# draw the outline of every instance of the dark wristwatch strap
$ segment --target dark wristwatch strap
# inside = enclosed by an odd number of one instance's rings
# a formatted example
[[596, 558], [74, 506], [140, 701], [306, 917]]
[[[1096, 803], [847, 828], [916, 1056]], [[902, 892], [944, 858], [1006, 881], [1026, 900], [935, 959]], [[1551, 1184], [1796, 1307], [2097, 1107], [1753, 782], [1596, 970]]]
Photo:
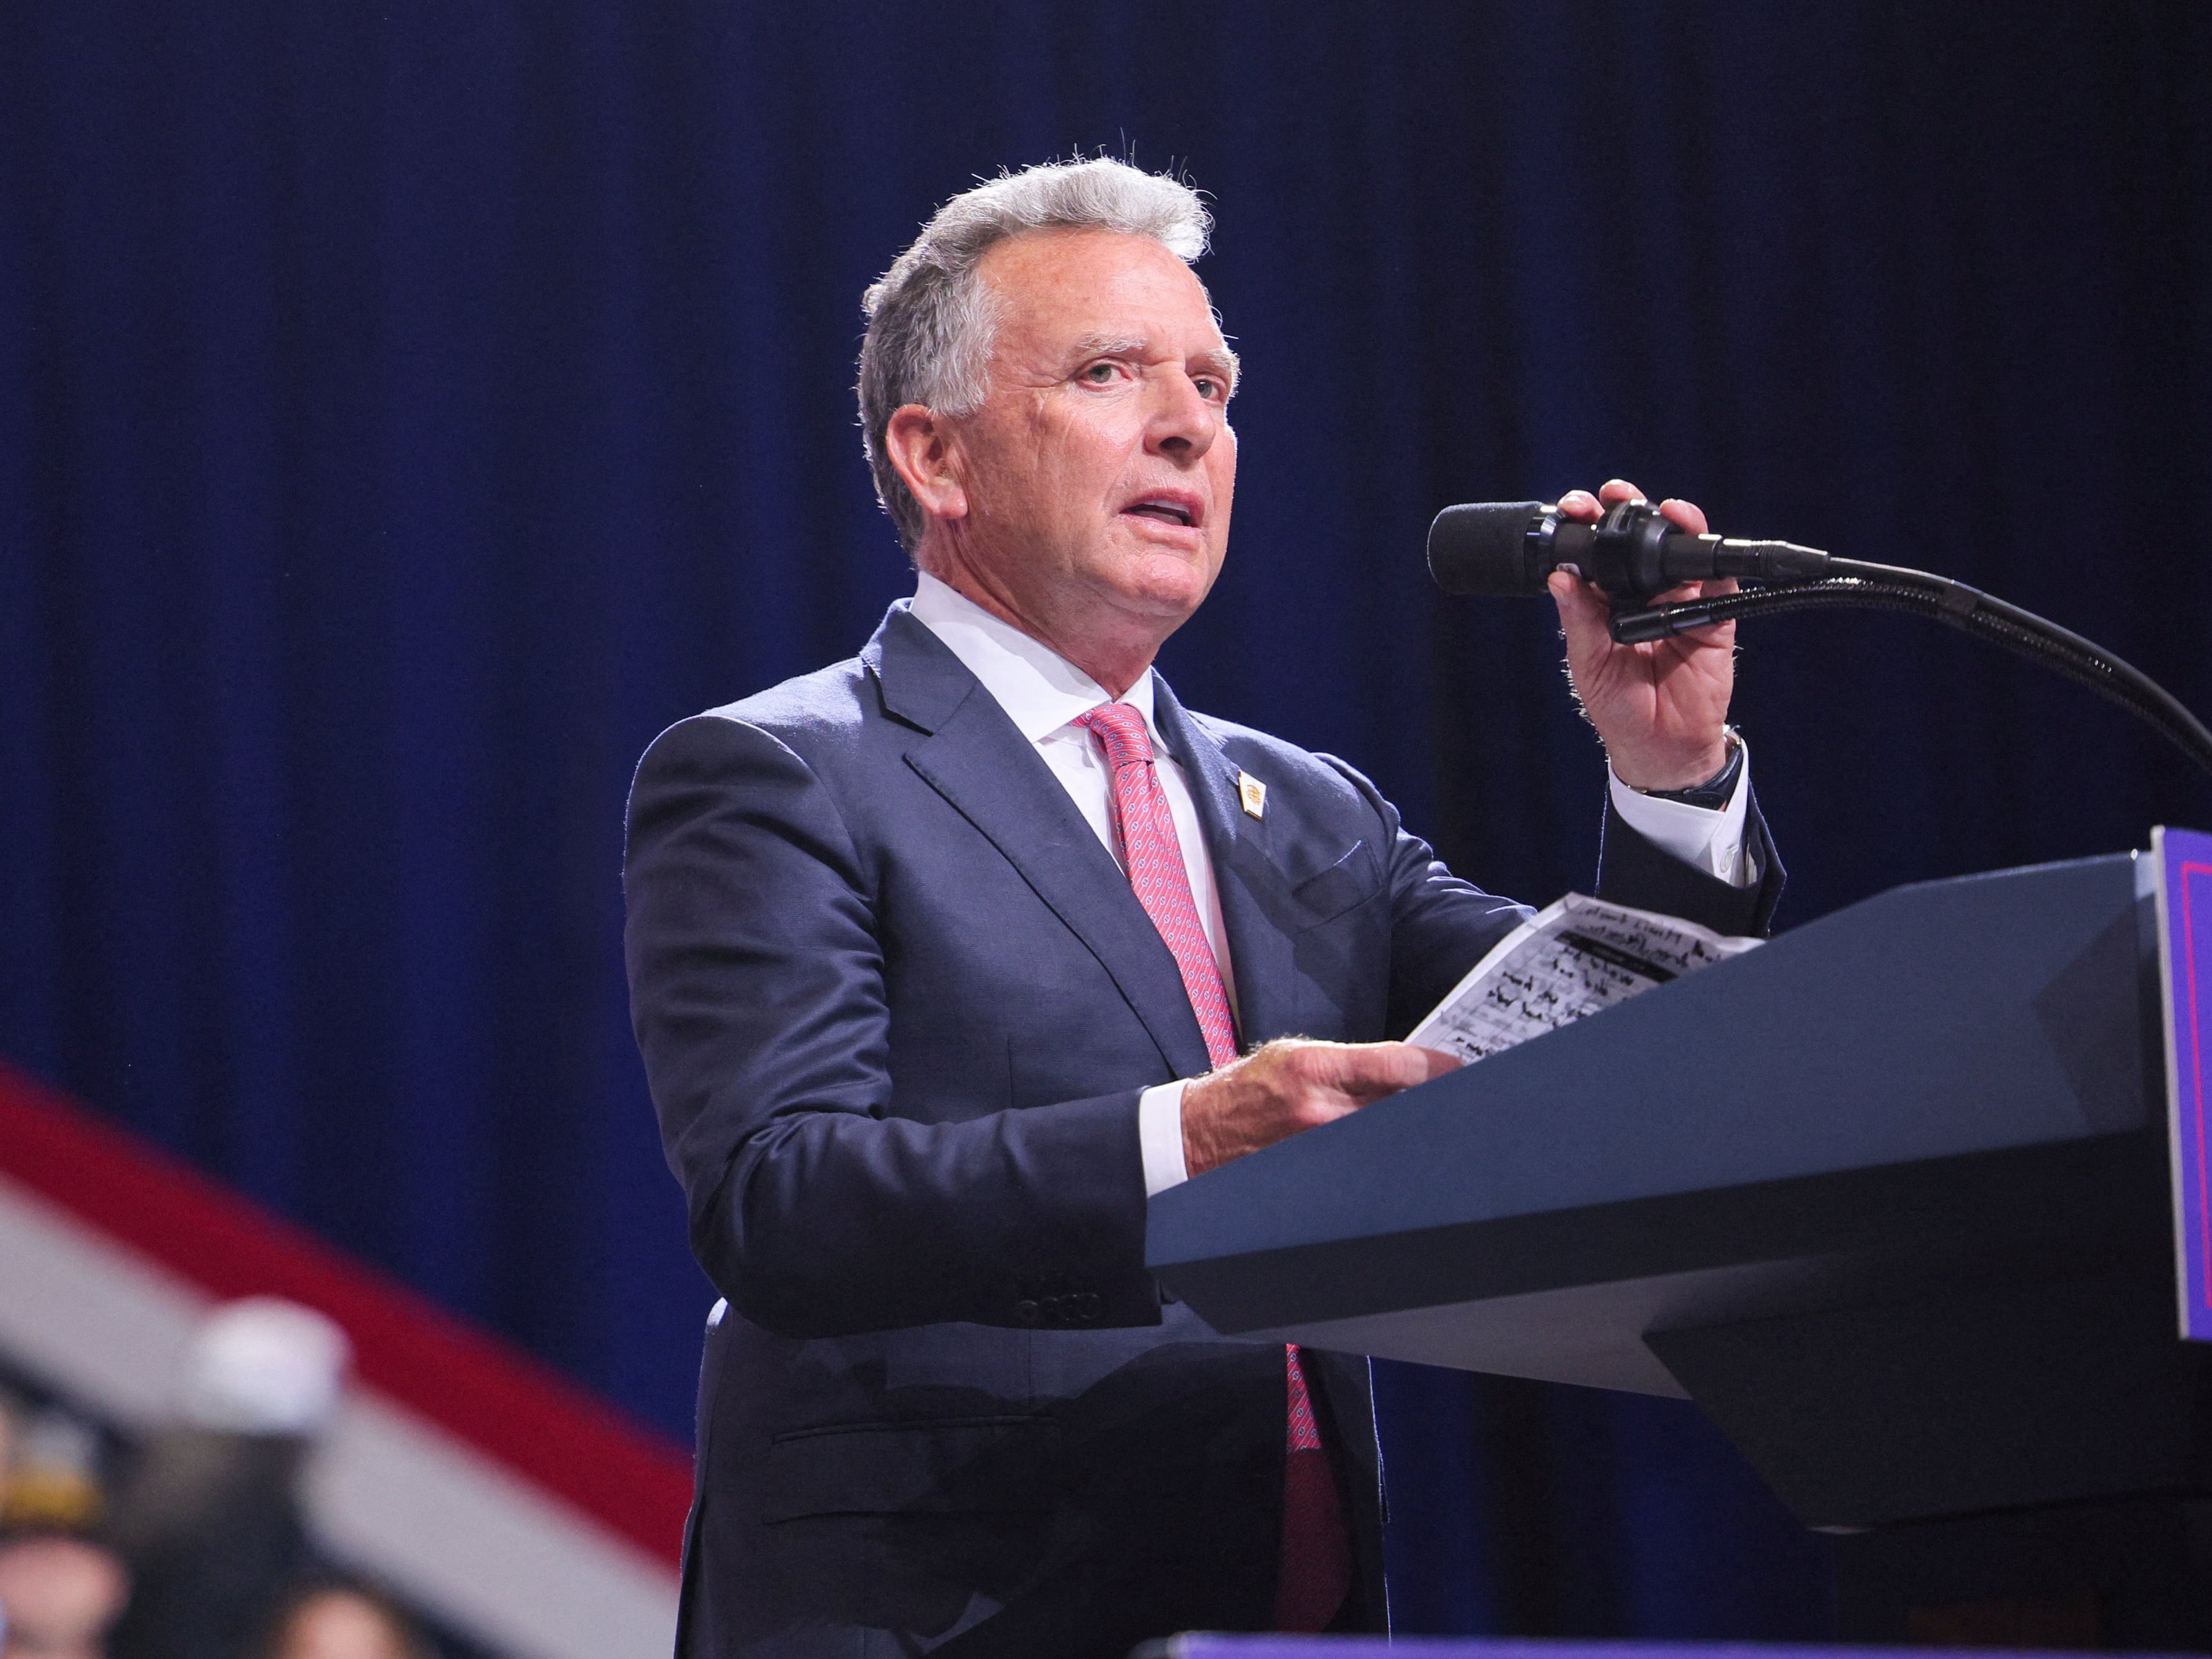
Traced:
[[1654, 799], [1674, 801], [1707, 810], [1719, 811], [1726, 806], [1733, 796], [1742, 771], [1746, 750], [1739, 735], [1730, 727], [1727, 732], [1729, 752], [1727, 762], [1718, 773], [1701, 784], [1679, 790], [1644, 792]]

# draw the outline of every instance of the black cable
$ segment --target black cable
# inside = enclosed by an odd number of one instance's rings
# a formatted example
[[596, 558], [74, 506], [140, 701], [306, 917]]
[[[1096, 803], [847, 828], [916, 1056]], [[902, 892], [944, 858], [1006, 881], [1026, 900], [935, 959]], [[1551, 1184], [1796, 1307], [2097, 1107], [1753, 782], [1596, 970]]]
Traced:
[[1647, 641], [1739, 618], [1809, 610], [1843, 608], [1877, 609], [1926, 617], [1999, 646], [2075, 679], [2148, 723], [2207, 771], [2212, 774], [2212, 734], [2182, 703], [2126, 661], [2063, 628], [1964, 584], [1923, 571], [1832, 557], [1828, 579], [1802, 585], [1743, 590], [1729, 595], [1613, 614], [1609, 626], [1613, 637], [1623, 643]]

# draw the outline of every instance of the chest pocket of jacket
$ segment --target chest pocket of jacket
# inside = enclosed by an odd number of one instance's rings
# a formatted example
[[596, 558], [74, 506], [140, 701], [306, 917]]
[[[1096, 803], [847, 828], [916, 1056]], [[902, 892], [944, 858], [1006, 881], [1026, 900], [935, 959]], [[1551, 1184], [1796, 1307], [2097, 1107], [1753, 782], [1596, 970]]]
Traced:
[[1383, 886], [1381, 862], [1364, 840], [1357, 842], [1333, 864], [1297, 883], [1292, 889], [1291, 897], [1303, 915], [1297, 925], [1301, 932], [1332, 921], [1376, 896]]

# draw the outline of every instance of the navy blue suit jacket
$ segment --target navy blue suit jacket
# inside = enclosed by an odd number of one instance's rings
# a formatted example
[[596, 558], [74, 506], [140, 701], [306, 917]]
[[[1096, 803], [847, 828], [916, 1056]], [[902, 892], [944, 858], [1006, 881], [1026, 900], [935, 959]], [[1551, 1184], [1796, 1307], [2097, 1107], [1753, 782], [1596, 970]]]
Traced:
[[[993, 696], [900, 605], [858, 658], [671, 727], [647, 750], [633, 787], [625, 877], [634, 1023], [699, 1261], [727, 1300], [702, 1366], [698, 1486], [685, 1566], [683, 1652], [732, 1656], [1115, 1654], [1176, 1628], [1265, 1628], [1273, 1606], [1283, 1447], [1281, 1351], [1223, 1339], [1162, 1292], [1144, 1266], [1146, 1205], [1135, 1109], [1143, 1088], [1208, 1070], [1207, 1053], [1173, 959], [1107, 849]], [[1449, 874], [1367, 781], [1344, 763], [1184, 709], [1160, 686], [1156, 724], [1189, 779], [1216, 872], [1246, 1046], [1285, 1033], [1353, 1041], [1401, 1035], [1525, 911]], [[1382, 1626], [1380, 1473], [1364, 1359], [1317, 1354], [1312, 1364], [1358, 1543], [1357, 1623]], [[1759, 889], [1732, 890], [1613, 827], [1600, 890], [1743, 933], [1763, 926], [1781, 879], [1770, 848]], [[1239, 769], [1267, 784], [1264, 819], [1238, 810]]]

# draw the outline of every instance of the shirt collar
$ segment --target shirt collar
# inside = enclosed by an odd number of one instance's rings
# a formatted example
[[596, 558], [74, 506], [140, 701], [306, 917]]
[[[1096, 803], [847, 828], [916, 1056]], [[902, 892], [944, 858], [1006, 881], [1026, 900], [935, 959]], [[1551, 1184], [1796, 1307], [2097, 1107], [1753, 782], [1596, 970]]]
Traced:
[[[990, 692], [1026, 739], [1034, 743], [1053, 734], [1078, 716], [1113, 699], [1091, 677], [1038, 641], [989, 612], [938, 578], [921, 572], [909, 612], [942, 641]], [[1165, 749], [1154, 720], [1154, 676], [1148, 668], [1120, 700], [1141, 714], [1156, 750]]]

